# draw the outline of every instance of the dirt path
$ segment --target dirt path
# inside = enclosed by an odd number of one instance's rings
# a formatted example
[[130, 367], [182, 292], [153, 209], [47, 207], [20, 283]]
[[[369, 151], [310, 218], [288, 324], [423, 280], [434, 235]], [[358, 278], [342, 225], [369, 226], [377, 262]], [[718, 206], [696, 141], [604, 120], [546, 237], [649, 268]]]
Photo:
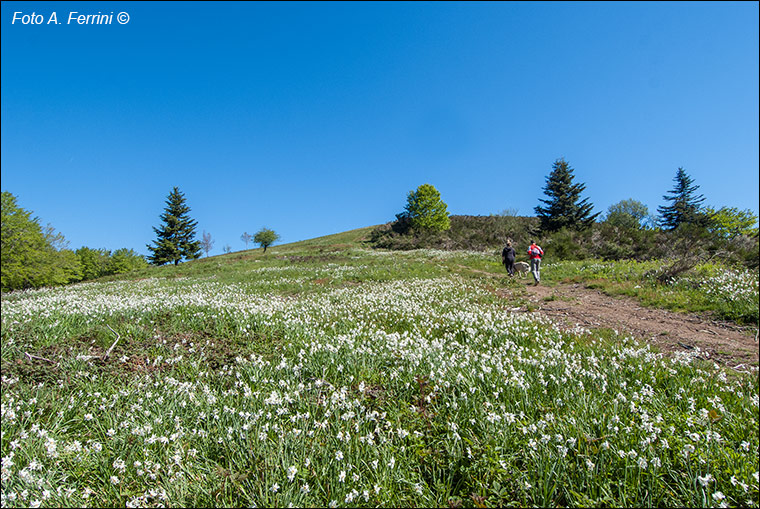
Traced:
[[[666, 310], [643, 307], [634, 299], [627, 297], [612, 297], [577, 283], [558, 283], [553, 286], [533, 285], [532, 277], [527, 275], [524, 284], [530, 301], [538, 312], [569, 328], [579, 325], [588, 329], [612, 329], [650, 343], [667, 352], [692, 351], [696, 348], [708, 353], [708, 359], [743, 371], [748, 366], [758, 366], [758, 344], [757, 329], [724, 322], [717, 322], [698, 315], [671, 312]], [[507, 299], [519, 301], [520, 297], [508, 289], [501, 289], [496, 292]], [[504, 276], [459, 265], [457, 267], [486, 276], [497, 278]]]
[[570, 327], [580, 325], [588, 329], [607, 328], [631, 334], [635, 337], [650, 342], [664, 351], [679, 351], [699, 349], [708, 352], [710, 360], [741, 369], [749, 365], [758, 366], [758, 343], [755, 335], [750, 329], [727, 323], [713, 321], [694, 315], [643, 307], [633, 299], [625, 297], [612, 297], [579, 284], [558, 284], [554, 286], [535, 285], [526, 283], [529, 300], [536, 306], [538, 312]]

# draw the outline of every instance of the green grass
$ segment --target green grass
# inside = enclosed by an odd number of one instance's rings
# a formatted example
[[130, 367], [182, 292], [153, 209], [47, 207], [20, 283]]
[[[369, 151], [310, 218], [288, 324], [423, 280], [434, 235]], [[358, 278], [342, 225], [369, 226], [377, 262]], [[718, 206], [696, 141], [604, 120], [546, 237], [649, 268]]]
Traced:
[[[424, 250], [393, 253], [364, 249], [365, 229], [311, 241], [226, 255], [70, 287], [7, 294], [2, 296], [2, 504], [9, 507], [46, 506], [415, 506], [758, 506], [758, 376], [756, 367], [739, 374], [699, 360], [699, 351], [668, 357], [611, 330], [567, 332], [536, 316], [512, 313], [504, 291], [523, 293], [525, 282], [507, 278], [497, 254]], [[546, 266], [543, 278], [550, 284], [579, 272], [596, 271], [589, 279], [618, 283], [645, 269], [620, 265], [581, 269], [571, 266]], [[108, 359], [101, 358], [116, 339], [120, 337]]]

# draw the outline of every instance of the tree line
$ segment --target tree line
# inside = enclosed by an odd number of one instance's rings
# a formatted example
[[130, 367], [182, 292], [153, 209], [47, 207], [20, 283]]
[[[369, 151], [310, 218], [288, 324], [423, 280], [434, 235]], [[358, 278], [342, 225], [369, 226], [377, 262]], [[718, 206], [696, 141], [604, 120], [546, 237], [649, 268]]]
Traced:
[[[208, 255], [214, 242], [210, 234], [204, 231], [201, 240], [195, 240], [197, 223], [189, 215], [190, 209], [182, 192], [175, 186], [167, 197], [165, 211], [160, 215], [161, 225], [153, 228], [156, 238], [148, 248], [150, 254], [147, 258], [130, 249], [124, 248], [113, 251], [84, 247], [74, 250], [69, 249], [66, 239], [50, 225], [43, 227], [38, 217], [33, 217], [31, 212], [19, 206], [17, 197], [3, 190], [0, 214], [2, 227], [0, 259], [0, 290], [5, 291], [61, 285], [100, 278], [105, 276], [125, 273], [152, 265], [177, 264], [183, 260], [199, 259], [202, 250]], [[241, 238], [247, 246], [251, 240], [266, 249], [281, 237], [269, 228], [263, 228], [253, 236], [245, 232]], [[224, 247], [225, 252], [231, 251], [228, 245]]]
[[[705, 197], [696, 193], [699, 187], [682, 167], [676, 171], [673, 188], [663, 196], [666, 204], [657, 208], [657, 215], [651, 214], [645, 204], [631, 198], [611, 205], [603, 219], [599, 221], [600, 212], [593, 213], [593, 204], [581, 196], [586, 188], [584, 183], [575, 182], [574, 170], [563, 157], [554, 162], [543, 189], [545, 196], [534, 209], [536, 217], [519, 220], [514, 212], [506, 211], [497, 229], [494, 221], [483, 241], [490, 247], [496, 242], [512, 238], [543, 236], [544, 244], [557, 259], [596, 256], [608, 259], [647, 259], [667, 255], [691, 262], [679, 264], [673, 271], [682, 270], [699, 260], [727, 253], [750, 267], [758, 267], [757, 216], [750, 211], [729, 207], [714, 208], [704, 205]], [[49, 225], [42, 227], [38, 218], [18, 205], [17, 198], [7, 191], [2, 192], [2, 224], [1, 287], [3, 291], [64, 284], [124, 273], [151, 265], [177, 264], [181, 261], [198, 259], [203, 251], [208, 255], [214, 244], [211, 234], [204, 231], [200, 240], [196, 239], [197, 221], [193, 220], [184, 194], [175, 186], [167, 197], [159, 226], [153, 228], [156, 238], [147, 248], [150, 253], [146, 258], [127, 248], [114, 251], [84, 247], [71, 251], [63, 236]], [[377, 247], [410, 249], [416, 247], [483, 248], [473, 240], [484, 233], [470, 230], [462, 216], [453, 221], [438, 190], [432, 184], [424, 184], [408, 194], [405, 209], [396, 216], [396, 220], [373, 231], [370, 242]], [[240, 236], [246, 247], [253, 241], [265, 250], [280, 238], [274, 230], [263, 228], [254, 234], [244, 233]], [[443, 234], [451, 229], [453, 223], [461, 238], [467, 230], [468, 245]], [[662, 245], [667, 245], [671, 252], [663, 252]], [[223, 251], [230, 252], [228, 244]]]
[[63, 235], [55, 231], [51, 225], [42, 226], [39, 219], [18, 205], [17, 198], [9, 192], [4, 191], [1, 196], [0, 277], [2, 291], [8, 290], [60, 285], [92, 279], [108, 275], [124, 273], [146, 266], [145, 259], [131, 249], [118, 249], [113, 252], [103, 249], [80, 248], [75, 251], [68, 249], [68, 244]]
[[[674, 187], [662, 198], [671, 204], [658, 207], [658, 217], [651, 216], [647, 206], [634, 199], [623, 200], [609, 207], [604, 222], [620, 227], [661, 229], [671, 231], [685, 224], [702, 226], [711, 232], [726, 238], [742, 235], [758, 235], [757, 218], [750, 210], [742, 210], [732, 207], [713, 208], [703, 206], [704, 196], [695, 194], [699, 187], [683, 168], [679, 167], [674, 178]], [[574, 182], [574, 171], [563, 157], [554, 162], [543, 189], [546, 198], [538, 199], [543, 204], [533, 208], [541, 226], [536, 233], [548, 234], [564, 229], [585, 230], [595, 223], [601, 212], [593, 213], [593, 204], [580, 196], [586, 187], [584, 183]], [[406, 233], [416, 233], [447, 230], [450, 226], [447, 204], [443, 202], [439, 191], [431, 184], [424, 184], [408, 193], [406, 206], [402, 212], [396, 215], [396, 230]]]
[[574, 169], [562, 157], [554, 162], [543, 188], [544, 195], [534, 209], [535, 217], [518, 218], [515, 211], [505, 211], [497, 221], [469, 216], [448, 216], [447, 206], [434, 186], [425, 184], [408, 193], [406, 206], [393, 222], [378, 227], [371, 235], [371, 243], [377, 247], [401, 249], [428, 247], [463, 249], [486, 249], [510, 239], [525, 243], [529, 237], [541, 237], [555, 259], [581, 259], [591, 257], [610, 259], [637, 259], [670, 258], [690, 261], [678, 264], [678, 270], [684, 270], [698, 262], [717, 256], [752, 267], [758, 267], [758, 239], [757, 216], [750, 211], [729, 207], [714, 208], [704, 205], [705, 197], [697, 193], [699, 187], [683, 168], [676, 170], [673, 187], [663, 197], [665, 204], [657, 208], [657, 214], [651, 214], [647, 206], [632, 198], [623, 200], [609, 207], [605, 215], [593, 211], [593, 204], [582, 196], [586, 184], [575, 181]]

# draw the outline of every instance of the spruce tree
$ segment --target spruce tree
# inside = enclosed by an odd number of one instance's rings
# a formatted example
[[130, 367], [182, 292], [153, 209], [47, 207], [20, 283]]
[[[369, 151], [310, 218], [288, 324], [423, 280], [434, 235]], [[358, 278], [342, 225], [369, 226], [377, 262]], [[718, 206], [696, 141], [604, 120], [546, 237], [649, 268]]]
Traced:
[[701, 205], [705, 199], [702, 195], [695, 194], [699, 186], [693, 184], [693, 180], [685, 171], [682, 167], [679, 167], [674, 178], [675, 185], [668, 195], [663, 196], [664, 200], [672, 202], [670, 206], [661, 206], [657, 209], [660, 216], [659, 221], [660, 226], [668, 230], [672, 230], [685, 223], [704, 225], [708, 217], [701, 212]]
[[163, 223], [160, 228], [152, 228], [158, 237], [154, 242], [155, 246], [147, 245], [148, 249], [153, 253], [147, 258], [153, 265], [161, 265], [171, 262], [177, 265], [183, 258], [187, 260], [200, 258], [201, 252], [200, 241], [195, 240], [195, 228], [198, 223], [187, 216], [190, 209], [185, 203], [184, 194], [175, 186], [166, 201], [165, 211], [160, 217]]
[[580, 200], [580, 195], [585, 189], [585, 184], [572, 182], [574, 178], [573, 170], [564, 159], [560, 158], [553, 163], [552, 171], [546, 180], [546, 185], [543, 189], [549, 199], [538, 199], [547, 206], [538, 206], [534, 209], [541, 222], [541, 229], [548, 232], [557, 231], [565, 227], [573, 229], [584, 229], [590, 226], [599, 214], [591, 214], [594, 205], [588, 202], [588, 198]]

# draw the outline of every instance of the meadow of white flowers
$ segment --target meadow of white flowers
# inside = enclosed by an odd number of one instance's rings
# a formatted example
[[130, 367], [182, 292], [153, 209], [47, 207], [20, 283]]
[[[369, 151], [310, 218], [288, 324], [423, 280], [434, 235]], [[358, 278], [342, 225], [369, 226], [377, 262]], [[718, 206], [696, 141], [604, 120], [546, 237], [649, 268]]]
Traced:
[[[345, 264], [316, 264], [307, 268], [275, 265], [250, 269], [243, 280], [224, 282], [205, 277], [93, 283], [2, 296], [2, 507], [86, 506], [390, 506], [507, 505], [560, 506], [758, 506], [758, 371], [729, 371], [702, 359], [702, 351], [668, 357], [615, 332], [563, 331], [549, 321], [527, 313], [517, 313], [479, 281], [455, 276], [360, 281], [363, 274], [377, 270], [357, 259]], [[424, 252], [408, 255], [420, 263], [432, 263], [449, 254]], [[110, 359], [99, 358], [114, 340], [106, 325], [120, 335]], [[329, 277], [335, 284], [314, 283]]]

